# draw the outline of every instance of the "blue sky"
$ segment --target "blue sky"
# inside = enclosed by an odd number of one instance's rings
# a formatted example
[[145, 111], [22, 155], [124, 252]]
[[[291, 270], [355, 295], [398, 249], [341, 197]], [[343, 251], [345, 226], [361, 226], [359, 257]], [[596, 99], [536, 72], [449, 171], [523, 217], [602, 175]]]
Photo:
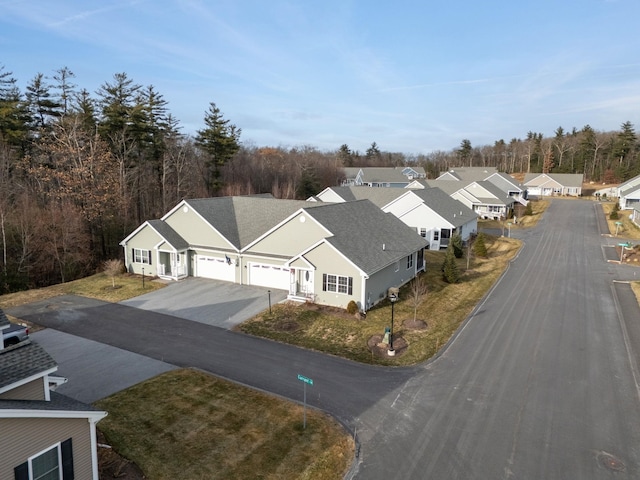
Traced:
[[526, 2], [514, 0], [389, 1], [375, 0], [254, 0], [184, 1], [157, 0], [0, 0], [0, 64], [16, 78], [22, 90], [38, 72], [51, 76], [64, 65], [76, 74], [75, 83], [93, 93], [116, 73], [124, 72], [139, 85], [152, 85], [169, 103], [169, 111], [179, 120], [183, 132], [192, 134], [204, 126], [203, 116], [212, 101], [232, 123], [242, 129], [241, 141], [258, 146], [311, 146], [330, 151], [345, 143], [362, 153], [375, 141], [382, 150], [415, 154], [458, 148], [462, 139], [469, 139], [474, 147], [492, 143], [499, 139], [524, 138], [529, 130], [551, 136], [559, 125], [568, 131], [588, 124], [598, 130], [616, 130], [627, 120], [640, 129], [640, 35], [638, 31], [640, 4], [637, 0], [541, 0]]

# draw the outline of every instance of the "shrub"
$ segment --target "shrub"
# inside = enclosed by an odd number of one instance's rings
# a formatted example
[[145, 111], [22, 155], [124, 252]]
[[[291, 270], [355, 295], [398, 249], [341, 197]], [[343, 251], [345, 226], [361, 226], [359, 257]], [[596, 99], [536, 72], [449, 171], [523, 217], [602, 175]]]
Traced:
[[476, 256], [486, 258], [488, 254], [485, 242], [485, 237], [482, 232], [478, 234], [473, 246], [474, 252]]
[[454, 254], [456, 258], [462, 258], [464, 254], [463, 245], [463, 241], [461, 236], [458, 232], [452, 236], [451, 241], [451, 246], [452, 244]]
[[352, 314], [350, 315], [355, 315], [359, 310], [357, 303], [355, 301], [351, 300], [348, 304], [346, 308], [347, 313]]
[[529, 201], [526, 206], [524, 213], [524, 215], [529, 216], [533, 215], [532, 203], [533, 202]]
[[444, 261], [442, 269], [443, 271], [443, 278], [446, 282], [451, 283], [458, 283], [460, 280], [460, 273], [457, 265], [453, 247], [451, 243], [446, 252]]
[[611, 220], [615, 220], [619, 219], [619, 204], [616, 202], [613, 207], [611, 212], [610, 213], [609, 217]]

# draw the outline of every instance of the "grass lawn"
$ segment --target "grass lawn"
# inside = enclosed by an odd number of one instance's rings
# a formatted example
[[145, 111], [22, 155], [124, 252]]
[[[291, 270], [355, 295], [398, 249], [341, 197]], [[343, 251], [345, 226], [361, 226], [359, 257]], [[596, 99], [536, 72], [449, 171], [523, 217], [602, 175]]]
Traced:
[[99, 425], [108, 442], [121, 454], [133, 461], [143, 470], [147, 478], [156, 480], [193, 479], [341, 479], [351, 464], [354, 454], [354, 444], [352, 439], [339, 424], [321, 412], [307, 408], [306, 417], [306, 429], [303, 429], [303, 407], [217, 378], [199, 371], [184, 369], [165, 373], [98, 402], [96, 406], [110, 413]]
[[[365, 363], [385, 365], [411, 365], [431, 358], [449, 339], [479, 301], [502, 274], [510, 261], [517, 253], [521, 244], [517, 239], [487, 236], [488, 258], [477, 258], [471, 252], [470, 267], [467, 271], [467, 258], [457, 259], [462, 282], [448, 285], [443, 279], [441, 269], [445, 251], [426, 251], [425, 256], [427, 270], [422, 276], [428, 290], [417, 306], [409, 283], [400, 290], [399, 300], [394, 304], [394, 346], [397, 352], [396, 357], [389, 357], [385, 354], [377, 355], [378, 348], [371, 348], [372, 339], [384, 334], [385, 327], [390, 326], [391, 306], [387, 299], [368, 311], [365, 320], [347, 315], [341, 310], [322, 308], [314, 305], [286, 303], [274, 306], [271, 314], [267, 311], [238, 326], [239, 331], [332, 354]], [[426, 323], [426, 328], [415, 328], [414, 320], [420, 320]]]
[[119, 302], [164, 287], [162, 282], [152, 281], [151, 277], [146, 277], [143, 289], [142, 282], [142, 277], [138, 275], [124, 274], [118, 275], [113, 279], [104, 273], [99, 273], [92, 276], [73, 281], [44, 288], [13, 293], [0, 296], [0, 308], [8, 308], [61, 295], [76, 295], [88, 297], [110, 302]]
[[616, 221], [609, 218], [610, 214], [613, 209], [614, 203], [612, 202], [602, 202], [602, 207], [606, 217], [610, 233], [615, 236], [616, 232], [616, 222], [621, 222], [621, 225], [618, 225], [618, 236], [627, 239], [640, 239], [640, 228], [629, 219], [629, 211], [619, 211], [619, 217]]

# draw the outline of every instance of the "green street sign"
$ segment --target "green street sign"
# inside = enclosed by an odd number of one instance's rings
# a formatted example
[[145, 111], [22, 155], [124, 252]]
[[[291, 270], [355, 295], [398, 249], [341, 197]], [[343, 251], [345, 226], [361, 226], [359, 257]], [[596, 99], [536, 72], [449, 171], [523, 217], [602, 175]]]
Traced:
[[297, 379], [307, 384], [312, 385], [313, 385], [313, 380], [309, 378], [302, 375], [298, 374]]

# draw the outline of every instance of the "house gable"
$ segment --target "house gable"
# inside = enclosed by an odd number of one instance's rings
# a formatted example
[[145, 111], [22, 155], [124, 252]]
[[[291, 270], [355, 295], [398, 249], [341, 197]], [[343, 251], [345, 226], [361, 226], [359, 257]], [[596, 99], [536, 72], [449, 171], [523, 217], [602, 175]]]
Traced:
[[189, 245], [194, 246], [205, 246], [209, 248], [220, 249], [227, 249], [238, 250], [232, 241], [227, 238], [208, 221], [187, 201], [182, 201], [161, 219], [182, 236]]
[[309, 246], [316, 243], [323, 238], [332, 234], [328, 230], [307, 214], [304, 210], [300, 210], [279, 224], [275, 226], [268, 232], [247, 247], [243, 252], [249, 254], [262, 254], [277, 255], [285, 257], [292, 257]]

